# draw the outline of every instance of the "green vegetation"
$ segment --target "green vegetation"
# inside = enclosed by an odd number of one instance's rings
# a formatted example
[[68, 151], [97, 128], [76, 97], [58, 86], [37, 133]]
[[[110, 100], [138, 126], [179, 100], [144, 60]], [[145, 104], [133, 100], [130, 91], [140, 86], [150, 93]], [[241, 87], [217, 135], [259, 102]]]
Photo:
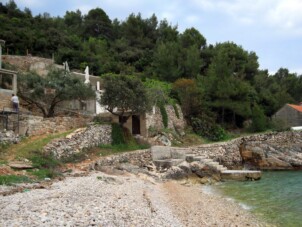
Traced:
[[149, 144], [138, 144], [135, 140], [131, 134], [127, 129], [122, 127], [120, 124], [114, 123], [112, 125], [112, 143], [109, 145], [100, 145], [99, 148], [101, 149], [100, 154], [101, 156], [105, 156], [122, 152], [149, 148]]
[[8, 155], [13, 156], [16, 158], [25, 158], [29, 159], [34, 155], [35, 155], [41, 151], [43, 147], [51, 141], [51, 140], [64, 137], [73, 131], [74, 130], [71, 130], [61, 133], [52, 134], [38, 138], [33, 140], [30, 138], [23, 139], [21, 143], [8, 146], [7, 148], [3, 150], [3, 155]]
[[165, 128], [169, 127], [168, 126], [168, 117], [165, 106], [164, 105], [160, 105], [159, 108], [160, 108], [160, 112], [162, 117], [162, 121]]
[[5, 176], [0, 176], [0, 185], [10, 185], [14, 184], [19, 183], [31, 182], [30, 178], [26, 177], [28, 176], [18, 175], [3, 175]]
[[125, 144], [126, 142], [124, 136], [123, 127], [116, 123], [113, 123], [112, 126], [112, 145], [116, 145]]
[[[137, 78], [129, 76], [121, 75], [115, 75], [111, 74], [104, 77], [104, 92], [100, 101], [101, 104], [106, 106], [106, 109], [113, 114], [119, 116], [121, 120], [120, 123], [122, 125], [126, 122], [129, 117], [135, 114], [143, 114], [151, 108], [145, 87], [143, 85], [142, 81]], [[115, 111], [116, 108], [119, 111]]]
[[175, 103], [174, 102], [173, 107], [177, 118], [180, 119], [180, 117], [178, 109]]
[[150, 146], [146, 144], [141, 144], [143, 145], [137, 144], [118, 144], [114, 145], [101, 145], [100, 148], [101, 149], [100, 154], [102, 156], [106, 156], [123, 152], [130, 151], [145, 149], [148, 149]]
[[[61, 102], [68, 100], [85, 100], [94, 97], [95, 95], [94, 91], [90, 87], [85, 85], [83, 81], [75, 77], [68, 76], [63, 70], [52, 69], [44, 78], [34, 73], [30, 72], [23, 75], [22, 74], [18, 76], [18, 94], [26, 104], [36, 108], [40, 110], [44, 117], [54, 117], [56, 108]], [[51, 92], [46, 92], [47, 89]]]
[[[246, 50], [242, 47], [232, 42], [217, 43], [213, 45], [207, 43], [206, 38], [196, 28], [189, 28], [181, 32], [166, 20], [159, 21], [155, 14], [147, 18], [142, 18], [141, 14], [131, 14], [124, 20], [110, 19], [104, 10], [98, 8], [90, 10], [85, 16], [80, 10], [74, 11], [67, 11], [64, 17], [52, 17], [47, 13], [36, 16], [32, 16], [30, 9], [20, 10], [13, 0], [5, 4], [0, 3], [0, 39], [6, 40], [6, 47], [10, 54], [24, 55], [28, 52], [34, 56], [51, 57], [53, 53], [57, 64], [61, 64], [67, 60], [71, 69], [84, 69], [88, 62], [92, 74], [103, 77], [105, 81], [105, 88], [108, 92], [104, 97], [102, 103], [108, 105], [108, 110], [113, 112], [116, 107], [122, 110], [118, 113], [122, 118], [126, 117], [125, 112], [131, 110], [136, 114], [146, 111], [150, 105], [158, 105], [172, 104], [176, 101], [181, 107], [185, 119], [195, 132], [210, 139], [219, 140], [225, 138], [225, 130], [242, 129], [246, 122], [252, 121], [250, 131], [257, 132], [266, 130], [270, 127], [277, 128], [267, 122], [277, 110], [287, 103], [299, 103], [302, 99], [302, 77], [290, 72], [285, 68], [281, 68], [271, 76], [268, 71], [259, 68], [258, 58], [255, 52]], [[32, 78], [32, 83], [39, 91], [30, 86], [24, 87], [28, 91], [34, 90], [34, 95], [43, 93], [41, 87], [45, 83]], [[52, 116], [54, 107], [40, 109], [46, 116]], [[51, 83], [50, 89], [59, 89], [56, 83]], [[73, 86], [68, 87], [75, 91]], [[22, 87], [19, 94], [22, 96]], [[63, 99], [59, 98], [58, 103]]]

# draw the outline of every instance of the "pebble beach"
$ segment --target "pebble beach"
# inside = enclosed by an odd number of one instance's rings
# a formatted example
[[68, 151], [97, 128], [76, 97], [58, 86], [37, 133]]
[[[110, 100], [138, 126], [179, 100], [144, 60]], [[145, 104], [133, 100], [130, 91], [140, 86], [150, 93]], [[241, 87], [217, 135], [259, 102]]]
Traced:
[[53, 183], [48, 189], [39, 189], [29, 190], [24, 192], [6, 196], [0, 196], [0, 226], [109, 226], [230, 226], [266, 226], [245, 210], [242, 209], [239, 205], [220, 196], [203, 192], [201, 185], [183, 185], [178, 182], [173, 181], [163, 182], [157, 182], [153, 179], [145, 175], [135, 175], [127, 173], [120, 175], [109, 175], [102, 172], [92, 172], [88, 176], [78, 177], [68, 177], [64, 180]]

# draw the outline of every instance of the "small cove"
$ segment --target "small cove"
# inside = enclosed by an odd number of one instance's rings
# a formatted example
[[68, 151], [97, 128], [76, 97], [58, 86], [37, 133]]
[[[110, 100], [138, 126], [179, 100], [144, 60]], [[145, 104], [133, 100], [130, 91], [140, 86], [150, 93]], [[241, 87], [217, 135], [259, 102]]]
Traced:
[[302, 171], [269, 171], [263, 173], [262, 179], [258, 181], [234, 182], [235, 181], [226, 182], [213, 186], [214, 190], [225, 195], [231, 199], [233, 199], [245, 209], [249, 210], [261, 219], [269, 223], [275, 224], [278, 226], [302, 226]]

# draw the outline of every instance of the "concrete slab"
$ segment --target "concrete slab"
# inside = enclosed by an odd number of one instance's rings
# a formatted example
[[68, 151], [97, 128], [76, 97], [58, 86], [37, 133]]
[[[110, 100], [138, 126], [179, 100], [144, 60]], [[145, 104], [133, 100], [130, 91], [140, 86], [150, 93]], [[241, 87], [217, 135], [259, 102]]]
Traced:
[[171, 153], [170, 147], [164, 146], [152, 146], [151, 149], [152, 159], [153, 161], [166, 159], [170, 159], [172, 158]]
[[260, 171], [242, 170], [223, 170], [225, 171], [221, 171], [221, 176], [222, 180], [237, 180], [241, 181], [250, 180], [258, 180], [261, 178], [262, 172]]

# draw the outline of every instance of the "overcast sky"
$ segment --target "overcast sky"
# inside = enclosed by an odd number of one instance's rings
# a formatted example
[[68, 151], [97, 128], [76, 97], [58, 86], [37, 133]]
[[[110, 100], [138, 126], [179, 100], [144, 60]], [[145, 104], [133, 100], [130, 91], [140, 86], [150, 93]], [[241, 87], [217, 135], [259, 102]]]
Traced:
[[[40, 13], [48, 12], [52, 16], [59, 16], [63, 17], [66, 11], [73, 11], [80, 9], [82, 14], [86, 14], [91, 9], [98, 7], [103, 9], [112, 20], [116, 18], [120, 20], [125, 20], [130, 13], [141, 13], [143, 18], [149, 17], [154, 13], [160, 21], [165, 18], [173, 25], [178, 25], [178, 30], [181, 32], [188, 28], [195, 27], [206, 38], [208, 44], [214, 44], [218, 42], [232, 41], [241, 46], [246, 50], [255, 52], [259, 56], [260, 69], [268, 69], [270, 73], [274, 73], [281, 67], [287, 68], [292, 72], [302, 73], [302, 0], [15, 0], [19, 8], [23, 10], [26, 7], [30, 8], [34, 16]], [[0, 2], [8, 3], [8, 0], [0, 0]]]

